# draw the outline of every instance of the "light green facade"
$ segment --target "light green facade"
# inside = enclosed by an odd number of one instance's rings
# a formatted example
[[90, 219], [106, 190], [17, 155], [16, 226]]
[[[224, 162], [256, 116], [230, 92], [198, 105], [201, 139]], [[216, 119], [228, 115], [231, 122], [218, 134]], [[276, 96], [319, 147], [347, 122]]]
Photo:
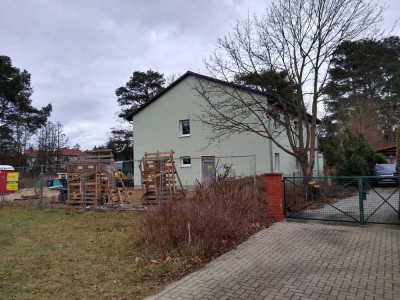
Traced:
[[[220, 141], [218, 145], [213, 144], [207, 147], [209, 131], [203, 124], [195, 120], [202, 112], [199, 104], [203, 101], [194, 88], [198, 83], [198, 79], [191, 75], [185, 78], [160, 96], [152, 103], [133, 116], [134, 136], [134, 161], [141, 159], [145, 152], [168, 151], [172, 149], [175, 153], [174, 158], [178, 159], [184, 156], [189, 156], [193, 158], [199, 158], [203, 156], [213, 156], [218, 157], [255, 155], [256, 163], [255, 173], [260, 174], [275, 171], [287, 174], [300, 173], [294, 157], [286, 153], [267, 139], [254, 134], [240, 134], [232, 135], [228, 139]], [[200, 160], [193, 159], [191, 167], [182, 167], [177, 163], [177, 169], [183, 182], [189, 184], [196, 179], [201, 183], [202, 173]], [[180, 136], [179, 121], [190, 119], [190, 136]], [[140, 177], [137, 163], [135, 169], [135, 184], [140, 185]], [[274, 162], [277, 153], [279, 157], [279, 170], [271, 161], [271, 157]], [[249, 163], [245, 162], [245, 172], [253, 172], [254, 170], [247, 171]], [[288, 139], [284, 136], [280, 136], [282, 142]], [[236, 169], [237, 174], [242, 171]]]

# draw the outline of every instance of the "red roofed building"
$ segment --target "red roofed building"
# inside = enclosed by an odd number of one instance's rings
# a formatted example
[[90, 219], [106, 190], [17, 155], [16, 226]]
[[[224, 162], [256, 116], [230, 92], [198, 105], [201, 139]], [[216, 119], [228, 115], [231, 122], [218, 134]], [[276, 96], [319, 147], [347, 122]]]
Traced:
[[376, 153], [380, 153], [384, 155], [388, 163], [396, 163], [396, 146], [394, 145], [389, 146], [377, 147], [375, 150]]
[[[86, 155], [86, 153], [78, 149], [60, 148], [59, 150], [54, 152], [51, 156], [52, 165], [53, 164], [64, 164], [68, 162], [79, 160], [82, 157]], [[34, 166], [40, 157], [40, 152], [36, 150], [34, 150], [26, 152], [27, 158], [27, 163], [30, 167]]]

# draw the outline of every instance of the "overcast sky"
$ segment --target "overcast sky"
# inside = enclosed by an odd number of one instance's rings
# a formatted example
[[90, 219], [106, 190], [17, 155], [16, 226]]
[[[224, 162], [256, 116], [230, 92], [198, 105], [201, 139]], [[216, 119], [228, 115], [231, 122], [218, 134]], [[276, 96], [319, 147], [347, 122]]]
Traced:
[[[32, 75], [33, 105], [40, 108], [51, 102], [53, 107], [51, 121], [64, 123], [64, 131], [69, 138], [71, 146], [79, 142], [82, 150], [105, 144], [111, 127], [118, 125], [118, 107], [115, 93], [115, 89], [125, 84], [135, 70], [145, 71], [150, 69], [163, 73], [166, 77], [171, 74], [182, 74], [189, 70], [207, 74], [202, 60], [214, 50], [217, 38], [229, 32], [230, 25], [237, 20], [245, 18], [247, 14], [259, 13], [264, 10], [266, 1], [261, 0], [92, 0], [1, 0], [0, 17], [0, 55], [8, 55], [16, 67], [27, 70]], [[400, 0], [387, 0], [388, 9], [385, 14], [385, 25], [388, 29], [400, 12]], [[400, 35], [399, 25], [394, 30], [395, 34]]]

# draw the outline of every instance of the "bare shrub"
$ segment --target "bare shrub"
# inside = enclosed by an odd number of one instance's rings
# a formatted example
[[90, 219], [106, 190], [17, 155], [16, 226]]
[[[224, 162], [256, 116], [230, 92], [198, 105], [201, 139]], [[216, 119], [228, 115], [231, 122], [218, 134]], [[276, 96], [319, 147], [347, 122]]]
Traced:
[[[264, 201], [259, 198], [254, 197], [254, 186], [253, 179], [239, 179], [228, 175], [229, 172], [219, 177], [208, 186], [197, 185], [195, 193], [191, 197], [178, 201], [172, 201], [142, 215], [137, 224], [139, 234], [135, 242], [139, 245], [144, 245], [164, 256], [179, 255], [189, 258], [208, 259], [230, 249], [261, 228], [265, 228], [267, 221]], [[259, 189], [263, 189], [263, 184], [258, 184]]]

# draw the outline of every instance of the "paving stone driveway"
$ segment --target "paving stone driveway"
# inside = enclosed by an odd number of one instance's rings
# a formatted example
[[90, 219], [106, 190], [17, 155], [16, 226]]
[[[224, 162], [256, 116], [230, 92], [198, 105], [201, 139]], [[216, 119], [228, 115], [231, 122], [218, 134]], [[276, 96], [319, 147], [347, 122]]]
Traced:
[[310, 299], [400, 299], [400, 226], [364, 225], [346, 225], [326, 223], [286, 221], [275, 224], [271, 227], [258, 233], [232, 251], [220, 257], [199, 270], [168, 286], [160, 293], [146, 299]]
[[[366, 199], [363, 201], [365, 222], [366, 221], [370, 223], [400, 224], [399, 214], [398, 213], [400, 204], [399, 199], [399, 189], [394, 187], [375, 187], [368, 191]], [[292, 215], [292, 217], [310, 219], [319, 219], [345, 221], [360, 221], [360, 204], [359, 195], [357, 194], [347, 198], [341, 199], [334, 203], [326, 204], [321, 209], [310, 208], [306, 208]]]

